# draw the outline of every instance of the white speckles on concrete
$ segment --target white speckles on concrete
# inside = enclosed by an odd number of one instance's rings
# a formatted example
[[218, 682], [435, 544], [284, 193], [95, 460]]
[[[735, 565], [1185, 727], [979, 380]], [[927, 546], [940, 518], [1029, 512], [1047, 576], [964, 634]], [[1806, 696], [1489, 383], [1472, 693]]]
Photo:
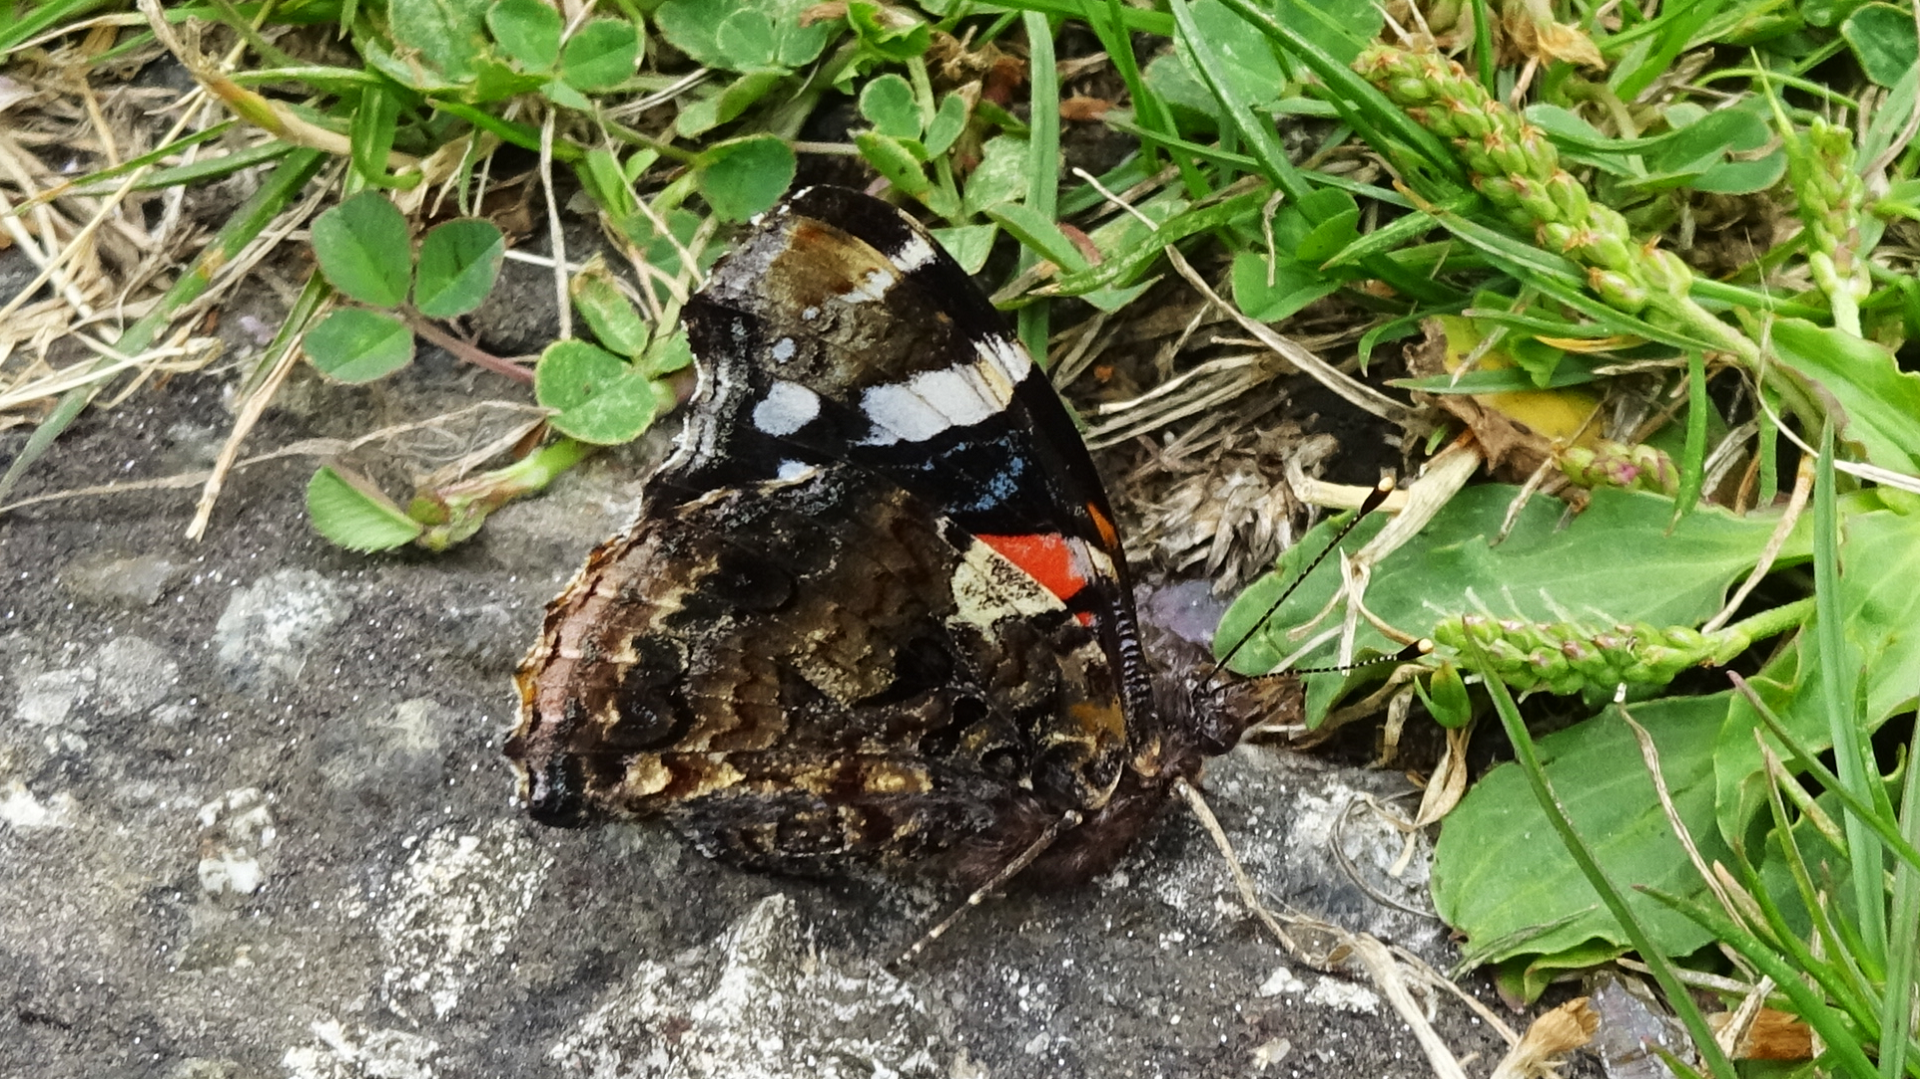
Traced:
[[222, 672], [240, 688], [258, 692], [278, 682], [296, 680], [305, 666], [308, 649], [322, 634], [344, 618], [348, 607], [337, 586], [318, 573], [308, 570], [280, 570], [234, 592], [216, 626], [214, 641]]
[[375, 919], [388, 966], [381, 979], [388, 1004], [396, 1013], [412, 1017], [424, 1004], [437, 1019], [452, 1011], [469, 979], [486, 963], [504, 952], [551, 860], [540, 857], [515, 825], [503, 820], [491, 824], [482, 835], [462, 835], [450, 828], [431, 833], [390, 883], [392, 897]]
[[1378, 1015], [1381, 1001], [1376, 993], [1362, 985], [1322, 975], [1302, 998], [1307, 1002], [1333, 1008], [1355, 1014]]
[[1258, 994], [1263, 997], [1272, 997], [1282, 993], [1295, 994], [1303, 992], [1309, 987], [1288, 968], [1280, 966], [1262, 983], [1258, 990]]
[[639, 963], [603, 1004], [547, 1054], [565, 1075], [608, 1079], [779, 1079], [800, 1074], [825, 1079], [949, 1075], [945, 1061], [956, 1055], [911, 989], [877, 967], [855, 970], [830, 967], [810, 948], [791, 899], [778, 893], [761, 900], [721, 938], [672, 964]]
[[318, 1045], [287, 1049], [280, 1062], [290, 1079], [435, 1079], [434, 1061], [442, 1049], [437, 1041], [404, 1031], [382, 1029], [351, 1034], [339, 1023], [330, 1019], [313, 1021], [310, 1028]]
[[259, 856], [273, 844], [277, 834], [265, 797], [258, 788], [247, 787], [233, 790], [199, 807], [198, 818], [201, 827], [200, 852], [197, 874], [201, 886], [208, 894], [253, 895], [266, 883], [267, 875]]
[[71, 796], [64, 793], [55, 794], [43, 802], [18, 779], [0, 785], [0, 821], [14, 828], [25, 830], [64, 827], [70, 822], [74, 807], [74, 801]]

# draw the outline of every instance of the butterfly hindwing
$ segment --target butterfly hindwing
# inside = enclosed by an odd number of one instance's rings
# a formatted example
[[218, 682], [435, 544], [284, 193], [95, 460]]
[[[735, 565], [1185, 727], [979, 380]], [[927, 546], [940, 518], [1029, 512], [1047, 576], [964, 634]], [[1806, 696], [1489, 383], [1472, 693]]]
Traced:
[[528, 776], [528, 802], [537, 819], [567, 825], [606, 815], [668, 816], [706, 851], [755, 868], [822, 873], [851, 859], [915, 859], [989, 831], [1004, 814], [1047, 815], [1104, 804], [1130, 748], [1114, 672], [1092, 632], [1031, 578], [885, 477], [840, 463], [718, 492], [645, 514], [631, 531], [604, 544], [549, 612], [543, 637], [518, 676], [526, 707], [508, 751]]

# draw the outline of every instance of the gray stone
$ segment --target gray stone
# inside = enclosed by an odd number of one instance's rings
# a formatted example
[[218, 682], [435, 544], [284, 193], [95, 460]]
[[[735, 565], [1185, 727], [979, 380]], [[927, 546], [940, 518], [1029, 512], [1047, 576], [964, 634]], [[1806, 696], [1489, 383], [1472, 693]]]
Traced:
[[737, 1079], [777, 1079], [800, 1074], [826, 1079], [864, 1079], [869, 1076], [944, 1077], [959, 1054], [917, 992], [873, 963], [817, 953], [789, 898], [776, 893], [759, 901], [718, 939], [675, 957], [670, 963], [646, 962], [633, 969], [586, 1018], [554, 1045], [547, 1055], [563, 1074], [606, 1079], [688, 1079], [727, 1076]]
[[150, 554], [125, 557], [88, 557], [69, 565], [60, 575], [60, 583], [76, 597], [98, 603], [132, 607], [154, 605], [185, 572], [182, 564], [163, 556]]
[[93, 664], [96, 675], [95, 693], [102, 713], [111, 717], [143, 712], [162, 703], [177, 683], [180, 675], [179, 666], [157, 645], [140, 637], [126, 636], [117, 638], [102, 647], [96, 655]]
[[215, 640], [224, 674], [238, 687], [258, 693], [280, 683], [298, 680], [306, 665], [312, 643], [346, 615], [346, 607], [334, 585], [319, 574], [308, 570], [281, 570], [234, 592], [216, 627]]

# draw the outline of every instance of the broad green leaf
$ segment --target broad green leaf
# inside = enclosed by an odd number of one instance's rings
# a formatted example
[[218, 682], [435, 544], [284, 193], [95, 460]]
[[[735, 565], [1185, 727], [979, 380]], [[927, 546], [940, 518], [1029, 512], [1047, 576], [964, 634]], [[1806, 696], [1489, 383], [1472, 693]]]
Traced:
[[306, 504], [310, 519], [316, 530], [335, 545], [351, 550], [369, 552], [392, 549], [410, 542], [422, 533], [424, 526], [408, 517], [394, 502], [367, 480], [347, 470], [322, 465], [311, 478], [306, 491]]
[[967, 114], [966, 102], [960, 95], [949, 93], [941, 101], [935, 116], [927, 128], [925, 142], [926, 149], [930, 156], [937, 157], [947, 152], [965, 129]]
[[1786, 169], [1786, 155], [1784, 150], [1778, 150], [1754, 160], [1746, 161], [1723, 161], [1702, 172], [1691, 184], [1696, 191], [1732, 195], [1751, 194], [1766, 190], [1778, 182]]
[[[1333, 188], [1323, 188], [1280, 208], [1274, 216], [1272, 226], [1275, 249], [1283, 253], [1293, 252], [1301, 261], [1317, 263], [1325, 261], [1358, 234], [1351, 227], [1358, 217], [1357, 205], [1352, 194]], [[1315, 236], [1321, 224], [1332, 222], [1334, 227], [1326, 233]], [[1347, 225], [1340, 225], [1341, 219], [1347, 219]]]
[[483, 218], [464, 218], [440, 224], [427, 234], [421, 245], [414, 299], [417, 310], [431, 318], [450, 318], [470, 312], [479, 307], [494, 285], [504, 259], [504, 238], [498, 227]]
[[1379, 35], [1384, 23], [1380, 6], [1367, 0], [1289, 0], [1277, 5], [1273, 16], [1278, 23], [1293, 30], [1341, 64], [1350, 65], [1362, 49]]
[[613, 151], [600, 147], [589, 149], [574, 169], [590, 197], [616, 221], [636, 212], [638, 208], [629, 178]]
[[749, 71], [777, 67], [778, 43], [774, 23], [766, 13], [750, 8], [743, 8], [734, 12], [721, 22], [716, 32], [716, 43], [736, 69]]
[[388, 314], [355, 307], [337, 309], [310, 329], [304, 340], [304, 348], [312, 364], [325, 375], [342, 382], [357, 384], [381, 378], [407, 365], [413, 357], [414, 346], [412, 332], [397, 318]]
[[[1365, 598], [1367, 608], [1414, 639], [1430, 637], [1436, 621], [1451, 613], [1483, 613], [1540, 622], [1575, 620], [1606, 626], [1618, 622], [1644, 622], [1659, 626], [1698, 624], [1719, 608], [1731, 583], [1752, 568], [1778, 517], [1773, 512], [1740, 516], [1704, 507], [1673, 524], [1673, 500], [1653, 494], [1597, 489], [1587, 510], [1560, 528], [1561, 504], [1537, 497], [1526, 504], [1505, 540], [1493, 546], [1516, 490], [1510, 486], [1486, 485], [1462, 490], [1417, 536], [1375, 567]], [[1245, 674], [1265, 673], [1296, 648], [1287, 631], [1319, 615], [1339, 585], [1338, 559], [1329, 559], [1317, 568], [1234, 659], [1232, 669]], [[1236, 599], [1217, 631], [1216, 648], [1224, 648], [1248, 633], [1319, 543], [1308, 539], [1290, 549], [1277, 573], [1260, 578]], [[1309, 724], [1317, 723], [1346, 679], [1338, 675], [1308, 674]], [[1356, 645], [1390, 655], [1401, 647], [1363, 623]], [[1807, 557], [1804, 525], [1781, 553], [1782, 567]], [[1300, 667], [1338, 663], [1337, 645], [1331, 643], [1298, 660]], [[1382, 526], [1363, 520], [1345, 543], [1356, 550]]]
[[985, 212], [989, 217], [1031, 250], [1067, 272], [1082, 270], [1088, 266], [1086, 255], [1069, 239], [1053, 219], [1021, 203], [1005, 203], [990, 208]]
[[625, 20], [605, 18], [588, 21], [566, 43], [561, 53], [560, 72], [562, 78], [570, 87], [583, 92], [609, 89], [632, 77], [639, 59], [639, 40], [635, 27]]
[[922, 155], [915, 153], [916, 145], [875, 132], [862, 131], [855, 134], [854, 141], [863, 158], [893, 185], [910, 196], [923, 199], [932, 189], [932, 183], [921, 164]]
[[998, 231], [995, 225], [987, 224], [933, 229], [932, 234], [949, 255], [969, 274], [978, 274], [991, 252], [993, 242]]
[[[651, 377], [657, 379], [684, 369], [692, 364], [692, 354], [686, 332], [683, 327], [664, 339], [656, 337], [639, 366]], [[670, 391], [662, 392], [660, 388], [661, 384], [656, 383], [655, 390], [659, 401], [664, 405], [671, 405]]]
[[964, 213], [970, 216], [983, 213], [988, 207], [1020, 200], [1026, 192], [1028, 148], [1026, 138], [1000, 134], [982, 145], [982, 160], [968, 177], [963, 200]]
[[556, 83], [546, 74], [524, 72], [500, 60], [484, 58], [476, 62], [474, 76], [461, 95], [465, 101], [478, 104], [498, 102], [521, 94], [542, 90]]
[[1887, 3], [1869, 3], [1856, 11], [1842, 24], [1841, 33], [1854, 52], [1865, 74], [1880, 87], [1892, 88], [1920, 62], [1920, 40], [1917, 36], [1912, 12]]
[[1273, 322], [1286, 318], [1308, 304], [1337, 290], [1340, 282], [1321, 273], [1315, 266], [1283, 257], [1274, 268], [1269, 283], [1269, 259], [1256, 251], [1243, 251], [1234, 258], [1232, 276], [1234, 301], [1248, 317], [1260, 322]]
[[[1357, 206], [1350, 206], [1318, 220], [1301, 239], [1294, 249], [1294, 257], [1301, 262], [1319, 266], [1359, 238], [1357, 224], [1360, 214]], [[1345, 196], [1345, 201], [1351, 204], [1352, 198], [1345, 192], [1333, 191], [1329, 193]]]
[[1225, 68], [1218, 73], [1242, 102], [1257, 109], [1271, 104], [1280, 97], [1286, 83], [1285, 75], [1266, 40], [1218, 0], [1196, 0], [1191, 6], [1193, 19]]
[[464, 82], [472, 76], [476, 59], [485, 53], [487, 46], [485, 23], [488, 0], [390, 0], [388, 6], [389, 28], [395, 42], [414, 51], [454, 82]]
[[548, 421], [556, 429], [585, 443], [608, 445], [631, 441], [651, 425], [658, 402], [651, 382], [643, 371], [616, 355], [580, 340], [558, 340], [544, 351], [535, 370], [535, 398], [541, 406], [557, 411]]
[[1702, 171], [1730, 151], [1740, 152], [1760, 149], [1772, 139], [1772, 132], [1766, 120], [1753, 109], [1735, 107], [1708, 112], [1701, 110], [1696, 114], [1676, 106], [1668, 111], [1668, 117], [1675, 129], [1667, 135], [1653, 141], [1644, 154], [1650, 172], [1682, 174]]
[[1844, 410], [1839, 436], [1862, 447], [1871, 463], [1910, 475], [1920, 475], [1920, 374], [1901, 371], [1893, 354], [1883, 345], [1801, 319], [1776, 319], [1768, 336], [1780, 362], [1819, 384]]
[[501, 0], [492, 5], [486, 16], [488, 28], [505, 53], [527, 70], [543, 72], [551, 69], [559, 57], [561, 36], [564, 28], [562, 17], [555, 8], [538, 0]]
[[550, 101], [564, 109], [573, 109], [583, 112], [592, 112], [594, 103], [584, 94], [558, 79], [549, 79], [540, 85], [540, 92]]
[[[659, 234], [652, 220], [644, 214], [635, 213], [619, 221], [620, 229], [642, 250], [644, 260], [668, 275], [677, 277], [687, 271], [682, 262], [681, 247], [692, 243], [702, 224], [702, 217], [684, 208], [673, 208], [662, 215], [672, 237]], [[718, 255], [718, 249], [710, 248], [704, 252], [703, 267]], [[658, 287], [651, 283], [642, 287]]]
[[1148, 62], [1144, 72], [1144, 81], [1147, 88], [1170, 108], [1182, 131], [1195, 135], [1211, 134], [1217, 129], [1222, 119], [1218, 103], [1206, 86], [1192, 71], [1184, 58], [1169, 51]]
[[[1469, 937], [1465, 949], [1483, 963], [1521, 954], [1551, 954], [1599, 940], [1616, 949], [1627, 939], [1550, 827], [1515, 763], [1498, 765], [1478, 780], [1444, 823], [1435, 851], [1431, 886], [1437, 912], [1449, 926]], [[1712, 939], [1690, 921], [1630, 889], [1644, 884], [1682, 895], [1699, 895], [1706, 889], [1669, 826], [1631, 730], [1610, 711], [1537, 740], [1548, 782], [1578, 830], [1669, 956], [1692, 951]], [[1714, 745], [1731, 693], [1664, 700], [1631, 706], [1631, 714], [1652, 736], [1659, 751], [1662, 773], [1679, 814], [1707, 861], [1732, 862], [1714, 821]], [[1504, 939], [1512, 942], [1487, 952], [1481, 949]]]
[[770, 135], [753, 135], [715, 145], [701, 154], [696, 166], [700, 173], [700, 191], [718, 216], [725, 220], [743, 221], [771, 207], [792, 183], [797, 167], [795, 155], [785, 141]]
[[737, 118], [786, 78], [780, 71], [759, 71], [742, 75], [716, 92], [695, 97], [682, 108], [675, 120], [675, 129], [684, 136], [695, 137]]
[[897, 139], [918, 139], [922, 133], [921, 118], [912, 88], [905, 78], [891, 73], [874, 77], [862, 90], [859, 97], [859, 111], [873, 126], [876, 132]]
[[790, 70], [812, 62], [844, 25], [834, 20], [824, 20], [802, 27], [801, 16], [815, 6], [813, 0], [668, 0], [654, 12], [655, 24], [667, 41], [701, 65], [743, 73], [771, 68]]
[[869, 0], [852, 0], [847, 6], [847, 18], [863, 48], [876, 57], [895, 63], [904, 63], [926, 54], [931, 42], [931, 27], [905, 8], [885, 5]]
[[357, 301], [383, 307], [396, 307], [406, 299], [412, 263], [409, 234], [404, 216], [377, 191], [364, 191], [321, 214], [312, 225], [311, 240], [324, 277], [336, 289]]
[[621, 290], [602, 256], [597, 253], [568, 283], [572, 301], [602, 345], [627, 357], [637, 359], [646, 351], [650, 335], [649, 326]]

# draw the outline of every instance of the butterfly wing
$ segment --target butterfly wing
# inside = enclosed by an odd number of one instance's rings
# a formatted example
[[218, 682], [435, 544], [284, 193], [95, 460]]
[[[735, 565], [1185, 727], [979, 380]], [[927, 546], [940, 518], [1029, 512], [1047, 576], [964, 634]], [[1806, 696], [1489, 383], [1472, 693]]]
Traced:
[[1154, 738], [1149, 671], [1141, 653], [1125, 559], [1100, 478], [1067, 411], [1044, 376], [975, 283], [914, 220], [884, 202], [846, 189], [815, 186], [769, 212], [735, 252], [720, 263], [684, 312], [694, 350], [702, 361], [702, 385], [678, 455], [660, 474], [659, 485], [691, 498], [720, 486], [770, 477], [767, 468], [843, 461], [885, 476], [1026, 571], [1092, 628], [1119, 674], [1122, 705], [1139, 743]]
[[708, 853], [753, 868], [809, 873], [835, 870], [848, 859], [915, 859], [993, 830], [1005, 818], [1044, 818], [1104, 804], [1127, 760], [1128, 743], [1115, 672], [1092, 630], [1028, 574], [882, 475], [842, 463], [649, 507], [631, 530], [601, 545], [548, 613], [542, 637], [517, 676], [524, 710], [506, 751], [521, 769], [532, 815], [549, 824], [576, 824], [605, 815], [668, 816]]

